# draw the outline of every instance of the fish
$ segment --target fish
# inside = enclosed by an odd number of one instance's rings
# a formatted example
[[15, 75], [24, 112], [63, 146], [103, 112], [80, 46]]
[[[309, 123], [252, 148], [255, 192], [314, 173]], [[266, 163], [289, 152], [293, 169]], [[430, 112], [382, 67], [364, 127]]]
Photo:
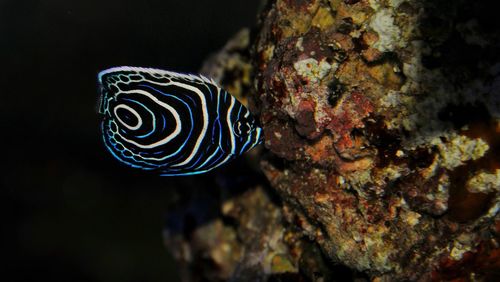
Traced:
[[99, 91], [98, 112], [100, 116], [100, 128], [105, 146], [114, 158], [127, 166], [157, 173], [162, 176], [177, 176], [201, 174], [212, 170], [230, 161], [255, 147], [263, 141], [262, 129], [248, 109], [234, 97], [218, 85], [214, 80], [201, 75], [180, 73], [153, 68], [121, 66], [107, 69], [98, 73], [98, 85]]

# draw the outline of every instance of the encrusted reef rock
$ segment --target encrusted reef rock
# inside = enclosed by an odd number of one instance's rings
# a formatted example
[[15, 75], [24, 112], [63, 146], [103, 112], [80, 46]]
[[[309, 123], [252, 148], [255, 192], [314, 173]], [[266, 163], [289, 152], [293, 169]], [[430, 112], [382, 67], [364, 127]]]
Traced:
[[293, 216], [306, 223], [302, 231], [319, 244], [328, 258], [369, 274], [372, 278], [410, 280], [449, 279], [498, 275], [499, 180], [500, 102], [500, 61], [498, 25], [494, 20], [493, 7], [473, 1], [339, 1], [309, 1], [279, 0], [270, 2], [261, 20], [261, 28], [255, 43], [256, 101], [270, 155], [263, 163], [265, 174], [284, 201], [290, 204]]
[[[263, 10], [255, 36], [247, 41], [248, 47], [240, 46], [240, 63], [228, 63], [230, 55], [221, 55], [221, 76], [227, 85], [236, 85], [260, 120], [265, 133], [265, 146], [261, 159], [261, 167], [270, 184], [269, 188], [250, 189], [245, 197], [218, 204], [220, 211], [237, 210], [241, 213], [231, 212], [233, 235], [224, 235], [224, 221], [211, 223], [210, 228], [219, 228], [219, 240], [234, 243], [222, 260], [233, 261], [219, 279], [241, 279], [246, 272], [250, 278], [307, 281], [328, 281], [345, 277], [378, 281], [487, 281], [500, 280], [500, 78], [500, 27], [494, 1], [368, 0], [269, 0]], [[208, 253], [224, 245], [211, 241], [213, 245], [203, 250]], [[268, 200], [276, 193], [278, 201], [255, 200], [254, 193]], [[224, 75], [224, 71], [235, 67], [240, 75]], [[273, 261], [281, 263], [279, 272], [271, 266]], [[243, 228], [252, 222], [261, 229]]]

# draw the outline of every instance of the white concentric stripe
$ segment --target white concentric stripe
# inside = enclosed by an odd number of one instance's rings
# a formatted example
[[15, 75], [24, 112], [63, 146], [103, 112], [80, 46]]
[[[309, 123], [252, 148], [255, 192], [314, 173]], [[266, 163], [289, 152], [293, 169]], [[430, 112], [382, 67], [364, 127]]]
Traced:
[[233, 155], [234, 154], [228, 154], [224, 160], [220, 161], [214, 166], [208, 169], [211, 170], [212, 170], [222, 165], [228, 161]]
[[[120, 104], [116, 106], [115, 106], [113, 110], [115, 116], [120, 123], [130, 130], [135, 130], [139, 129], [142, 125], [142, 119], [139, 114], [139, 113], [129, 106], [128, 106], [124, 104]], [[131, 126], [126, 123], [121, 119], [117, 113], [118, 108], [119, 109], [123, 109], [127, 110], [133, 114], [138, 120], [137, 125], [133, 126]]]
[[218, 147], [216, 147], [216, 149], [202, 164], [195, 168], [195, 170], [198, 170], [205, 167], [205, 165], [219, 153], [220, 153], [221, 149]]
[[225, 95], [229, 95], [230, 97], [231, 102], [229, 107], [227, 111], [227, 122], [230, 133], [229, 132], [231, 143], [231, 154], [235, 154], [235, 148], [236, 150], [234, 131], [233, 125], [232, 125], [230, 116], [234, 106], [235, 100], [236, 99], [232, 96], [226, 93], [225, 94]]
[[[141, 156], [142, 159], [149, 161], [160, 161], [160, 162], [170, 158], [177, 155], [182, 150], [185, 143], [183, 143], [183, 145], [179, 147], [176, 151], [168, 155], [164, 155], [160, 158], [152, 157]], [[191, 128], [194, 122], [192, 119], [190, 119], [188, 120], [191, 121]], [[188, 111], [191, 111], [190, 107], [189, 109], [188, 107]], [[186, 130], [184, 127], [183, 130]], [[153, 118], [154, 119], [155, 119], [154, 115]], [[148, 111], [150, 110], [148, 109], [147, 109]], [[184, 122], [184, 119], [183, 120]]]
[[[221, 148], [221, 146], [222, 138], [219, 138], [219, 144], [213, 154], [212, 154], [199, 166], [195, 169], [197, 170], [203, 167], [212, 159], [216, 156], [219, 151], [222, 151], [223, 154], [224, 152]], [[217, 117], [215, 120], [219, 119], [219, 113], [221, 93], [220, 94], [221, 89], [220, 88], [216, 88], [218, 89], [217, 96], [217, 102], [215, 108], [217, 109], [216, 111]], [[219, 127], [219, 132], [216, 133], [219, 134], [220, 136], [222, 128]]]
[[199, 150], [200, 145], [207, 132], [209, 120], [208, 119], [208, 113], [206, 99], [204, 93], [199, 89], [190, 85], [178, 82], [163, 83], [159, 83], [151, 81], [149, 82], [160, 85], [174, 85], [191, 91], [197, 94], [201, 101], [201, 107], [203, 115], [203, 126], [202, 130], [199, 135], [194, 147], [192, 150], [190, 155], [183, 162], [176, 164], [172, 165], [172, 167], [182, 166], [188, 163], [195, 157]]
[[176, 124], [175, 130], [169, 135], [163, 139], [151, 144], [147, 145], [143, 145], [136, 142], [128, 139], [119, 134], [123, 140], [124, 140], [140, 148], [149, 149], [166, 144], [167, 143], [181, 133], [182, 127], [180, 117], [176, 110], [172, 107], [166, 103], [162, 102], [152, 94], [146, 91], [137, 89], [135, 90], [125, 91], [121, 91], [116, 95], [125, 94], [138, 94], [143, 95], [149, 98], [162, 107], [169, 111], [174, 117]]

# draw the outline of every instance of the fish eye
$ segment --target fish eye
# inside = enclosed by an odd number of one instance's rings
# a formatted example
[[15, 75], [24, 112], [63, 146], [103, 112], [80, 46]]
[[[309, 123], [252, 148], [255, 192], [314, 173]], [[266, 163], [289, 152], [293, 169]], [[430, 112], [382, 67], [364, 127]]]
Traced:
[[238, 121], [233, 125], [234, 133], [239, 137], [241, 137], [250, 133], [251, 127], [249, 123], [247, 122]]

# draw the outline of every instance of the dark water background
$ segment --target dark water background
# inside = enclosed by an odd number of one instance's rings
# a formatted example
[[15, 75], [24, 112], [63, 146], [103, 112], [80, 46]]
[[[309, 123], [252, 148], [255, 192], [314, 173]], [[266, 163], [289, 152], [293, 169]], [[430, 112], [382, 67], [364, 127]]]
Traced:
[[237, 0], [197, 1], [151, 0], [147, 1], [91, 0], [72, 1], [64, 0], [0, 0], [0, 115], [2, 159], [1, 180], [1, 271], [0, 281], [177, 281], [178, 277], [171, 257], [163, 246], [161, 234], [166, 211], [176, 200], [174, 191], [190, 180], [148, 176], [128, 170], [113, 160], [100, 143], [95, 105], [97, 99], [96, 86], [96, 75], [99, 70], [118, 65], [150, 66], [193, 72], [199, 68], [204, 58], [224, 45], [227, 39], [242, 27], [254, 25], [259, 1]]

